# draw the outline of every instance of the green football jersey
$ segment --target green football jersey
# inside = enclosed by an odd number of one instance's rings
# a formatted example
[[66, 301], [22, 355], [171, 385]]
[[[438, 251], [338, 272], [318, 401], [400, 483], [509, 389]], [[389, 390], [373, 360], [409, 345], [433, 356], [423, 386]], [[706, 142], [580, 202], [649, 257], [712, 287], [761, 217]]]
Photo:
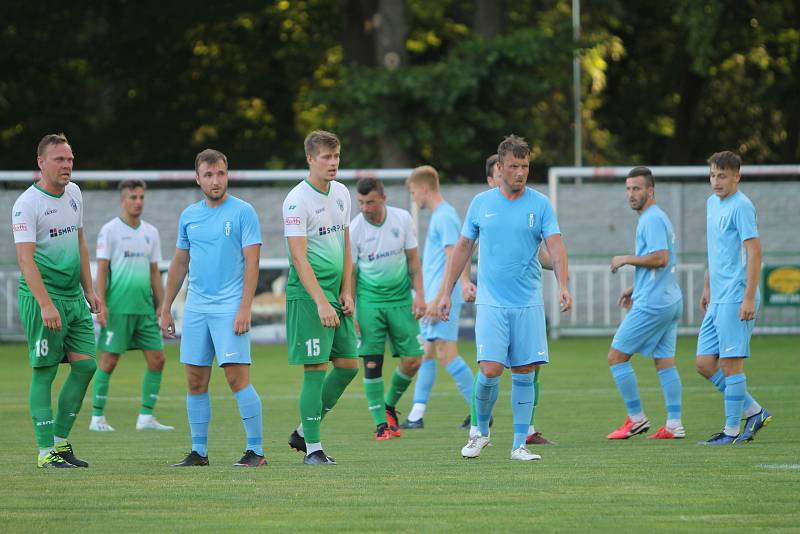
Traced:
[[[12, 227], [15, 243], [35, 243], [34, 259], [48, 293], [52, 298], [80, 298], [83, 294], [80, 284], [80, 256], [78, 234], [78, 229], [82, 228], [83, 205], [81, 192], [77, 185], [70, 182], [61, 195], [56, 196], [34, 184], [21, 194], [17, 199], [12, 210]], [[32, 296], [24, 276], [20, 276], [19, 292], [21, 295]]]
[[[327, 193], [317, 190], [306, 179], [292, 189], [283, 203], [284, 233], [285, 237], [306, 237], [308, 260], [323, 291], [329, 302], [338, 302], [341, 287], [344, 263], [344, 234], [349, 225], [351, 206], [350, 194], [346, 186], [333, 180]], [[299, 278], [289, 255], [290, 268], [286, 292], [286, 300], [307, 300], [311, 298]]]
[[382, 224], [376, 225], [370, 222], [361, 213], [353, 219], [350, 230], [352, 259], [357, 268], [357, 283], [356, 292], [359, 305], [381, 306], [411, 301], [411, 285], [407, 261], [406, 250], [418, 248], [418, 244], [411, 216], [407, 211], [386, 205], [386, 214]]
[[161, 262], [161, 250], [159, 233], [155, 227], [142, 220], [136, 229], [125, 223], [121, 218], [117, 217], [104, 225], [98, 233], [96, 255], [98, 260], [103, 259], [109, 261], [109, 269], [105, 299], [110, 314], [129, 314], [136, 315], [153, 313], [153, 299], [150, 275], [150, 264]]

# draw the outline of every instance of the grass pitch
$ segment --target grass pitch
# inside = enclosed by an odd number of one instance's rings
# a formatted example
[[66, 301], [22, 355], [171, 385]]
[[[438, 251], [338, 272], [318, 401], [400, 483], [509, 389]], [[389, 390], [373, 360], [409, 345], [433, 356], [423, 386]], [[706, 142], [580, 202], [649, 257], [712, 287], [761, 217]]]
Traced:
[[[124, 356], [112, 378], [106, 416], [118, 431], [104, 434], [88, 432], [89, 395], [70, 438], [79, 456], [91, 462], [88, 470], [40, 470], [35, 467], [36, 448], [28, 412], [29, 367], [22, 345], [0, 345], [0, 451], [0, 532], [236, 532], [249, 531], [344, 532], [671, 531], [682, 530], [800, 532], [800, 372], [800, 341], [799, 337], [756, 337], [746, 369], [750, 392], [774, 414], [774, 421], [748, 446], [718, 448], [695, 445], [724, 426], [722, 396], [693, 371], [694, 338], [679, 338], [678, 359], [683, 385], [683, 419], [688, 435], [684, 441], [652, 441], [639, 436], [623, 442], [608, 442], [604, 436], [623, 422], [625, 413], [605, 362], [609, 339], [569, 339], [551, 343], [551, 363], [543, 372], [536, 428], [559, 444], [534, 449], [544, 457], [540, 462], [513, 462], [508, 459], [511, 445], [510, 380], [506, 373], [495, 412], [493, 443], [476, 461], [459, 456], [467, 435], [457, 427], [469, 410], [448, 375], [440, 368], [422, 430], [404, 432], [403, 438], [375, 443], [359, 374], [323, 426], [323, 445], [340, 464], [332, 467], [303, 467], [301, 455], [289, 449], [285, 440], [298, 419], [297, 396], [302, 372], [286, 365], [285, 346], [254, 346], [253, 381], [263, 400], [268, 467], [248, 470], [231, 467], [244, 449], [244, 435], [235, 402], [219, 369], [211, 376], [212, 416], [209, 439], [210, 468], [170, 469], [189, 449], [184, 380], [175, 345], [168, 347], [168, 362], [156, 415], [163, 422], [178, 427], [171, 433], [135, 432], [144, 362], [135, 351]], [[634, 357], [644, 407], [655, 430], [666, 417], [660, 387], [651, 361]], [[462, 356], [474, 363], [474, 345], [462, 343]], [[412, 396], [410, 389], [398, 407], [407, 414]], [[388, 377], [395, 363], [388, 359], [384, 375]], [[62, 368], [56, 381], [59, 386], [67, 371]]]

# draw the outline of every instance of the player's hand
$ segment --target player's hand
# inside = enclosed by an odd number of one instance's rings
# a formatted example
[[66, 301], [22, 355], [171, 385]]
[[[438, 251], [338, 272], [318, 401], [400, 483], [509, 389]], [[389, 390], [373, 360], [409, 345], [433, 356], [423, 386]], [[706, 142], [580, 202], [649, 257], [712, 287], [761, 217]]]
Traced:
[[426, 309], [423, 318], [423, 320], [431, 324], [434, 324], [440, 320], [439, 305], [440, 300], [434, 299], [426, 304]]
[[476, 298], [477, 286], [471, 281], [467, 283], [462, 283], [462, 287], [461, 291], [462, 293], [462, 297], [465, 302], [474, 302]]
[[754, 299], [745, 298], [740, 306], [739, 311], [739, 316], [740, 320], [745, 321], [753, 320], [755, 317], [755, 303]]
[[175, 331], [175, 327], [174, 320], [169, 309], [165, 308], [162, 308], [159, 314], [159, 323], [162, 331], [162, 335], [169, 339], [176, 339]]
[[95, 314], [100, 313], [101, 307], [101, 302], [94, 291], [90, 291], [84, 293], [85, 298], [89, 305], [91, 313]]
[[563, 313], [570, 311], [573, 305], [573, 301], [571, 295], [566, 287], [562, 287], [560, 291], [560, 311]]
[[700, 299], [699, 306], [700, 310], [704, 313], [707, 311], [710, 301], [710, 293], [708, 289], [704, 289]]
[[41, 316], [44, 324], [51, 332], [60, 331], [62, 327], [62, 323], [60, 315], [54, 304], [52, 302], [41, 308]]
[[438, 318], [443, 321], [448, 321], [452, 305], [451, 301], [451, 297], [449, 295], [443, 297], [438, 303]]
[[633, 303], [633, 301], [631, 297], [633, 292], [633, 286], [623, 291], [617, 302], [618, 306], [626, 309], [630, 309]]
[[106, 326], [107, 324], [108, 310], [106, 304], [100, 301], [100, 309], [97, 315], [97, 322], [102, 326]]
[[415, 296], [412, 306], [413, 312], [416, 320], [418, 320], [424, 317], [427, 308], [424, 299]]
[[329, 302], [325, 301], [317, 304], [317, 310], [321, 323], [324, 327], [333, 328], [338, 327], [340, 323], [337, 312]]
[[355, 309], [355, 307], [352, 295], [346, 293], [342, 293], [339, 299], [342, 306], [342, 313], [346, 316], [353, 316]]
[[250, 330], [251, 326], [251, 309], [240, 309], [237, 313], [234, 320], [233, 329], [235, 335], [240, 335], [244, 334]]
[[610, 269], [612, 273], [616, 273], [618, 269], [627, 264], [627, 256], [614, 256], [611, 261]]

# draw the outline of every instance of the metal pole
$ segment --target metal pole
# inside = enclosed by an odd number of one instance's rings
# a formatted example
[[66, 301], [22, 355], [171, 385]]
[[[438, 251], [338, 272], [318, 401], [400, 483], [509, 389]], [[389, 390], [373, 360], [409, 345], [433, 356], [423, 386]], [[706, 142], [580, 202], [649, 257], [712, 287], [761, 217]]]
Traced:
[[580, 0], [572, 0], [573, 28], [574, 49], [573, 66], [573, 89], [574, 111], [574, 166], [582, 166], [582, 121], [581, 110], [582, 106], [581, 95], [581, 71], [579, 46], [580, 32]]

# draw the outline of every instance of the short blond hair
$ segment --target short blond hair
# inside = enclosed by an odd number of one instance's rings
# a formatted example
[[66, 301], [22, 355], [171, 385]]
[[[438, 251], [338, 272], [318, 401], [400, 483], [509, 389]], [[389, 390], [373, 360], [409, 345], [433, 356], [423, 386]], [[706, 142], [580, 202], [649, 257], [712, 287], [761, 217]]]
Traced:
[[414, 169], [406, 182], [407, 185], [414, 184], [418, 184], [427, 185], [432, 191], [439, 191], [439, 175], [435, 168], [429, 165], [424, 165]]

